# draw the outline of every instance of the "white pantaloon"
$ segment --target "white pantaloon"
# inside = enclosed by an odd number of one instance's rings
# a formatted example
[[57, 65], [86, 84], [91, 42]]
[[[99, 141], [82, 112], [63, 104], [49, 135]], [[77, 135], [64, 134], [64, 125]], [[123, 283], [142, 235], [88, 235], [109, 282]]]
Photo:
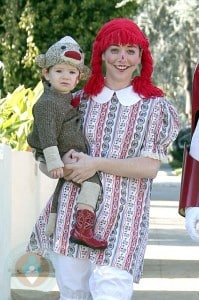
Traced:
[[57, 282], [60, 292], [60, 300], [131, 300], [133, 293], [133, 277], [127, 271], [115, 268], [108, 266], [100, 266], [92, 264], [89, 260], [85, 260], [64, 256], [53, 252], [51, 255], [51, 259], [55, 270], [55, 274]]

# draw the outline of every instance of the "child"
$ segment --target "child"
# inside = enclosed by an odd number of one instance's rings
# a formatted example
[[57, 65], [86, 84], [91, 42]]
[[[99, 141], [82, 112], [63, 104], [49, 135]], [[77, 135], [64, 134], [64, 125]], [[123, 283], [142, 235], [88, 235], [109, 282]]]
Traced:
[[[86, 153], [88, 152], [87, 143], [81, 130], [80, 116], [77, 108], [72, 106], [72, 96], [71, 92], [75, 87], [81, 78], [85, 77], [88, 72], [88, 68], [84, 65], [84, 55], [79, 45], [70, 36], [66, 36], [50, 47], [45, 54], [41, 54], [37, 57], [36, 62], [42, 69], [42, 74], [44, 78], [44, 91], [43, 93], [33, 108], [33, 113], [34, 119], [32, 132], [28, 136], [27, 140], [35, 153], [36, 160], [40, 161], [40, 168], [45, 174], [49, 171], [50, 177], [59, 178], [53, 197], [53, 201], [46, 231], [46, 235], [49, 236], [54, 232], [56, 221], [59, 193], [64, 182], [64, 165], [67, 161], [67, 155], [64, 155], [71, 149]], [[100, 190], [100, 180], [96, 173], [93, 177], [81, 184], [81, 190], [79, 194], [77, 207], [76, 222], [71, 233], [70, 241], [85, 245], [95, 249], [105, 249], [107, 246], [107, 242], [96, 238], [93, 231], [95, 218], [94, 210], [97, 202]], [[86, 222], [87, 227], [82, 226], [82, 219]]]

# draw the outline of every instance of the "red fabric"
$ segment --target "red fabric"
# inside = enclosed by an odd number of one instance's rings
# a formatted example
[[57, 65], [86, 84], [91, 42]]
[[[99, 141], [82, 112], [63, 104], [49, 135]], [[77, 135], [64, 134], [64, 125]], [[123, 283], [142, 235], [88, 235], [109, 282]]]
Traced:
[[191, 157], [186, 147], [184, 151], [183, 168], [181, 186], [180, 196], [179, 207], [179, 214], [183, 216], [185, 216], [185, 208], [188, 207], [198, 207], [199, 205], [199, 161], [196, 160]]
[[76, 51], [66, 51], [64, 54], [64, 56], [70, 58], [81, 61], [81, 55]]
[[147, 98], [155, 96], [163, 96], [163, 91], [157, 87], [153, 85], [151, 78], [153, 71], [153, 60], [149, 48], [149, 42], [148, 40], [138, 26], [132, 20], [124, 18], [118, 18], [110, 21], [103, 26], [97, 35], [95, 41], [93, 45], [93, 50], [91, 62], [91, 76], [85, 85], [84, 90], [87, 95], [95, 95], [99, 94], [104, 86], [104, 76], [102, 72], [102, 54], [110, 45], [115, 44], [120, 44], [124, 45], [129, 44], [135, 44], [140, 46], [143, 50], [141, 62], [142, 68], [139, 76], [135, 77], [132, 81], [132, 85], [135, 92]]
[[74, 107], [78, 107], [80, 103], [80, 96], [78, 96], [74, 97], [71, 101], [71, 105]]
[[[185, 207], [199, 207], [199, 162], [190, 156], [188, 149], [185, 146], [182, 168], [182, 175], [180, 195], [179, 206], [179, 214], [185, 217]], [[192, 112], [191, 133], [191, 137], [195, 130], [196, 125], [198, 121], [199, 109], [199, 91], [198, 87], [199, 77], [199, 64], [197, 64], [194, 74], [193, 78], [192, 95]]]
[[192, 121], [191, 125], [192, 133], [193, 134], [198, 120], [199, 114], [199, 63], [198, 63], [195, 69], [193, 78], [192, 91]]

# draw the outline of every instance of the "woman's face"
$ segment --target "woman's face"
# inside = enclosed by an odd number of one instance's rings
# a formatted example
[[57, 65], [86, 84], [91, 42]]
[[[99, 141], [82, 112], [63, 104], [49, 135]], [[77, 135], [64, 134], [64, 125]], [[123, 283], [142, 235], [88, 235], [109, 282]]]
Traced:
[[124, 45], [126, 46], [118, 45], [112, 45], [106, 49], [102, 56], [103, 61], [105, 62], [106, 72], [106, 84], [112, 89], [115, 85], [120, 87], [121, 88], [130, 84], [132, 79], [132, 74], [136, 69], [138, 65], [141, 61], [141, 51], [139, 46], [137, 45]]

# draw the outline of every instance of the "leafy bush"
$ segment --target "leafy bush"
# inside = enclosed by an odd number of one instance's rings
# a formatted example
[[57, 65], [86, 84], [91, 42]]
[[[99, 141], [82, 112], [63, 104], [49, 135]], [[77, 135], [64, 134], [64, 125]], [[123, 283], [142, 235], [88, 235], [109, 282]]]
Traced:
[[29, 88], [26, 89], [23, 85], [20, 85], [12, 94], [8, 94], [4, 99], [0, 99], [0, 143], [6, 144], [11, 146], [11, 148], [18, 150], [28, 150], [29, 148], [27, 141], [27, 136], [31, 129], [33, 119], [32, 112], [32, 108], [34, 104], [37, 100], [41, 94], [43, 90], [43, 86], [41, 80], [33, 90]]

